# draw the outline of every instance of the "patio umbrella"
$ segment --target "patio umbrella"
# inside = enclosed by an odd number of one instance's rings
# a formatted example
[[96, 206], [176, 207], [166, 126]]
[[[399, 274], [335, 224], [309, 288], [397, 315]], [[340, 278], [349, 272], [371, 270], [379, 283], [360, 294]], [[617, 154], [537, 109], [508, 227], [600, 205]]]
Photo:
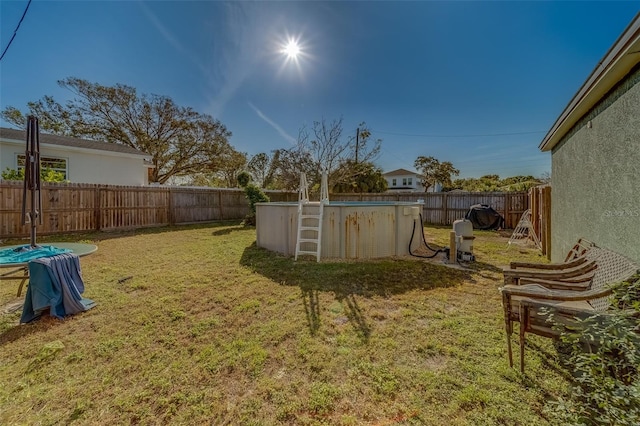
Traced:
[[[22, 211], [22, 225], [29, 223], [31, 228], [30, 237], [30, 247], [33, 248], [37, 247], [36, 240], [36, 226], [43, 223], [42, 218], [40, 184], [41, 186], [40, 173], [40, 155], [39, 132], [39, 126], [37, 117], [32, 116], [28, 116], [26, 139], [26, 145], [24, 171]], [[29, 206], [29, 211], [27, 211], [27, 203]], [[27, 198], [27, 192], [29, 192], [29, 196]]]

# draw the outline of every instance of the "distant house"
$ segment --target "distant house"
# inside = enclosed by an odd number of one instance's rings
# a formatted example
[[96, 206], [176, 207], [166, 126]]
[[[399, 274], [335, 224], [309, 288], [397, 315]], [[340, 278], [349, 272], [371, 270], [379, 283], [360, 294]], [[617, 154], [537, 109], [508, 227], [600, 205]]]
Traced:
[[640, 15], [639, 13], [598, 64], [550, 129], [540, 145], [541, 151], [551, 151], [552, 165], [551, 181], [552, 187], [551, 220], [552, 241], [551, 254], [552, 261], [560, 261], [577, 239], [583, 237], [627, 256], [640, 263]]
[[[127, 146], [118, 144], [59, 136], [41, 133], [39, 138], [41, 162], [42, 167], [52, 169], [64, 174], [66, 180], [75, 183], [108, 184], [115, 185], [145, 185], [149, 184], [148, 171], [151, 167], [150, 156], [142, 152]], [[26, 142], [26, 131], [4, 128], [0, 128], [0, 170], [4, 171], [8, 168], [16, 170], [24, 167]]]
[[[387, 180], [388, 191], [401, 191], [424, 192], [424, 187], [421, 183], [421, 177], [418, 173], [403, 169], [398, 169], [383, 174], [383, 177]], [[435, 187], [430, 187], [427, 192], [440, 192], [442, 188], [441, 184], [436, 184]]]

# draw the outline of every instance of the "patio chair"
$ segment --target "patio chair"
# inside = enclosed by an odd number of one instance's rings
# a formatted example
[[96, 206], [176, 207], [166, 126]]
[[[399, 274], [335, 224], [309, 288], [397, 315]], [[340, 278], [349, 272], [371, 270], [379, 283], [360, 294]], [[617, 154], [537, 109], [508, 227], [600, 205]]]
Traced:
[[[600, 252], [596, 259], [596, 268], [593, 276], [586, 288], [558, 289], [550, 288], [543, 282], [520, 285], [506, 285], [500, 289], [502, 296], [509, 361], [509, 365], [513, 368], [513, 361], [511, 343], [514, 322], [520, 322], [520, 370], [524, 372], [524, 356], [525, 334], [529, 332], [546, 337], [557, 337], [557, 333], [547, 321], [543, 307], [550, 308], [561, 321], [569, 323], [577, 317], [585, 316], [604, 311], [609, 307], [610, 303], [609, 297], [612, 291], [611, 285], [628, 279], [637, 271], [638, 266], [622, 255], [609, 250], [598, 248]], [[571, 283], [565, 283], [567, 288], [571, 288]]]
[[566, 256], [564, 263], [551, 263], [547, 264], [541, 263], [511, 262], [509, 268], [503, 268], [504, 285], [516, 285], [529, 284], [533, 282], [541, 283], [545, 281], [545, 286], [552, 288], [557, 288], [562, 289], [567, 287], [561, 283], [570, 283], [576, 285], [569, 288], [586, 288], [589, 282], [593, 277], [597, 266], [596, 259], [600, 253], [599, 248], [593, 243], [584, 239], [579, 239]]

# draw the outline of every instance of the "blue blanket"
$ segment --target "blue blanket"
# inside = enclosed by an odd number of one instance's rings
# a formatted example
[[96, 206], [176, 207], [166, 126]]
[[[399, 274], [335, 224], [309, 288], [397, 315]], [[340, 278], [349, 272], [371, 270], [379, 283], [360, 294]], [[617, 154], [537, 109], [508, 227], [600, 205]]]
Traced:
[[52, 246], [38, 246], [33, 248], [29, 245], [25, 245], [17, 248], [0, 249], [0, 264], [26, 263], [31, 260], [43, 257], [53, 256], [58, 254], [71, 252], [70, 249], [59, 248]]
[[24, 324], [40, 317], [45, 309], [49, 307], [50, 315], [59, 318], [87, 310], [95, 306], [95, 302], [80, 295], [84, 292], [84, 283], [82, 279], [80, 265], [78, 256], [72, 253], [66, 253], [33, 260], [29, 262], [29, 269], [30, 279], [25, 298], [23, 310], [20, 322]]

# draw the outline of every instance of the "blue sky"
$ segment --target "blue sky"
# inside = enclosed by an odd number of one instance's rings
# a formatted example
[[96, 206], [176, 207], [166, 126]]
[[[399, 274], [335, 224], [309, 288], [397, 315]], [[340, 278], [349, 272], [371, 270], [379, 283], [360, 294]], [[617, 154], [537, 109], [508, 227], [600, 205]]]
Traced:
[[[382, 152], [376, 163], [385, 171], [401, 168], [412, 169], [417, 155], [432, 156], [458, 167], [462, 178], [496, 173], [503, 177], [524, 174], [540, 175], [550, 170], [550, 154], [538, 152], [539, 142], [583, 82], [640, 9], [640, 2], [279, 2], [148, 1], [33, 1], [13, 42], [0, 64], [0, 107], [26, 108], [26, 103], [50, 94], [61, 103], [73, 95], [57, 86], [57, 80], [72, 76], [107, 85], [121, 83], [135, 87], [139, 92], [167, 95], [179, 104], [219, 118], [233, 133], [230, 141], [235, 148], [250, 155], [291, 147], [301, 127], [317, 120], [343, 117], [345, 133], [354, 134], [359, 123], [365, 121], [382, 144]], [[5, 48], [28, 2], [0, 0], [0, 48]], [[288, 38], [298, 39], [302, 52], [297, 63], [287, 60], [281, 51]]]

